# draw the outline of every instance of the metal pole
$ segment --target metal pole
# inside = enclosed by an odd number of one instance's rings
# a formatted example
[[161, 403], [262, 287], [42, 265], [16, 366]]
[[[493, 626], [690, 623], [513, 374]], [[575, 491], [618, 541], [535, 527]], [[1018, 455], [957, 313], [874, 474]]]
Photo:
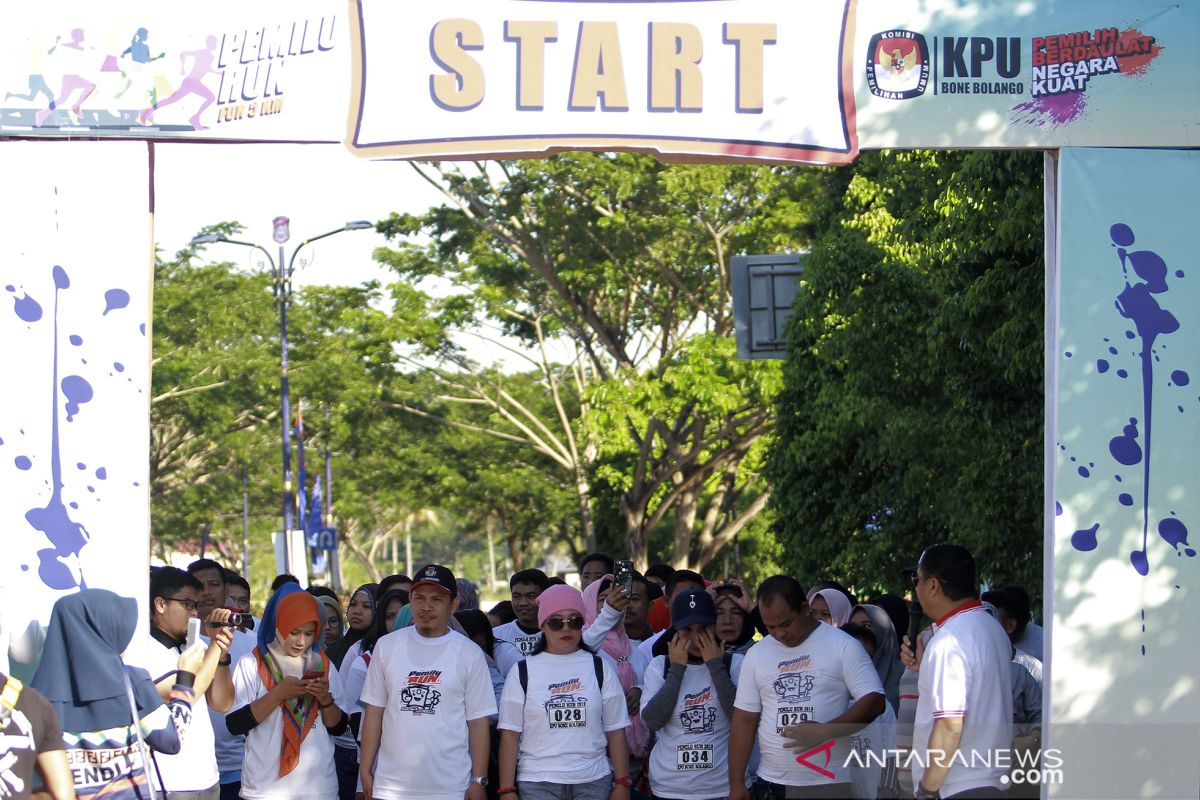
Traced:
[[329, 403], [325, 402], [324, 406], [325, 428], [324, 467], [325, 475], [325, 492], [322, 521], [322, 526], [331, 526], [332, 520], [332, 483], [330, 443], [331, 437], [331, 415]]
[[292, 572], [290, 545], [290, 534], [294, 526], [294, 500], [291, 469], [291, 432], [288, 369], [287, 308], [290, 297], [290, 276], [285, 273], [285, 260], [284, 245], [280, 244], [278, 265], [275, 277], [279, 285], [281, 361], [281, 402], [282, 420], [281, 424], [283, 473], [283, 485], [282, 508], [284, 535], [284, 570], [288, 573]]
[[248, 583], [250, 579], [249, 568], [249, 506], [248, 483], [248, 473], [246, 467], [243, 470], [243, 531], [242, 576]]

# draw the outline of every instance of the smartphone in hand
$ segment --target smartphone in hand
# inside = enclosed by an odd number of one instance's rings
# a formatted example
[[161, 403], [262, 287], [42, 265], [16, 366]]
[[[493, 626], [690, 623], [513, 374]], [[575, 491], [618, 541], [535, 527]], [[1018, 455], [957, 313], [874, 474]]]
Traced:
[[627, 594], [632, 592], [633, 572], [633, 562], [629, 560], [616, 560], [614, 570], [614, 582], [622, 586]]
[[199, 618], [190, 618], [188, 624], [185, 649], [192, 647], [200, 638], [202, 622]]
[[325, 675], [323, 670], [310, 669], [304, 673], [302, 679], [305, 681], [317, 680], [322, 679]]

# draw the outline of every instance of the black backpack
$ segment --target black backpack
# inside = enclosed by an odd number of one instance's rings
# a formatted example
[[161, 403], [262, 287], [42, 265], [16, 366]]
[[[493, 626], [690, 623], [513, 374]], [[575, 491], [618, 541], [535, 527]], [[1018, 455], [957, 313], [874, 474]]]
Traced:
[[[520, 684], [524, 694], [527, 695], [528, 689], [528, 669], [526, 660], [522, 659], [518, 664], [518, 675]], [[599, 656], [593, 654], [592, 656], [595, 673], [600, 690], [603, 690], [604, 683], [603, 662]]]

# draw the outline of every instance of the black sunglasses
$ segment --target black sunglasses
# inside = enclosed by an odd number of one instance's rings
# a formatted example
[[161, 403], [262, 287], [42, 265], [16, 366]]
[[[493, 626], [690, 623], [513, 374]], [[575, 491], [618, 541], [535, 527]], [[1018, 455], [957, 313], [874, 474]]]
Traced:
[[572, 616], [565, 620], [559, 617], [551, 617], [546, 620], [546, 624], [550, 630], [557, 632], [563, 630], [564, 627], [577, 631], [583, 629], [584, 621], [582, 616]]

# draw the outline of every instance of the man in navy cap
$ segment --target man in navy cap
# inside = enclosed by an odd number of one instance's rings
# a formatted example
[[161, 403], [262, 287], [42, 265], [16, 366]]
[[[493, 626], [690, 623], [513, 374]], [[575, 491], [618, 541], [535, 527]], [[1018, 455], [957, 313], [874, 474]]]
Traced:
[[415, 573], [409, 597], [414, 625], [383, 636], [375, 646], [360, 700], [366, 708], [362, 719], [360, 773], [366, 799], [394, 800], [485, 800], [490, 740], [488, 717], [498, 712], [483, 651], [468, 638], [451, 632], [448, 621], [458, 605], [456, 576], [445, 566], [430, 564]]

